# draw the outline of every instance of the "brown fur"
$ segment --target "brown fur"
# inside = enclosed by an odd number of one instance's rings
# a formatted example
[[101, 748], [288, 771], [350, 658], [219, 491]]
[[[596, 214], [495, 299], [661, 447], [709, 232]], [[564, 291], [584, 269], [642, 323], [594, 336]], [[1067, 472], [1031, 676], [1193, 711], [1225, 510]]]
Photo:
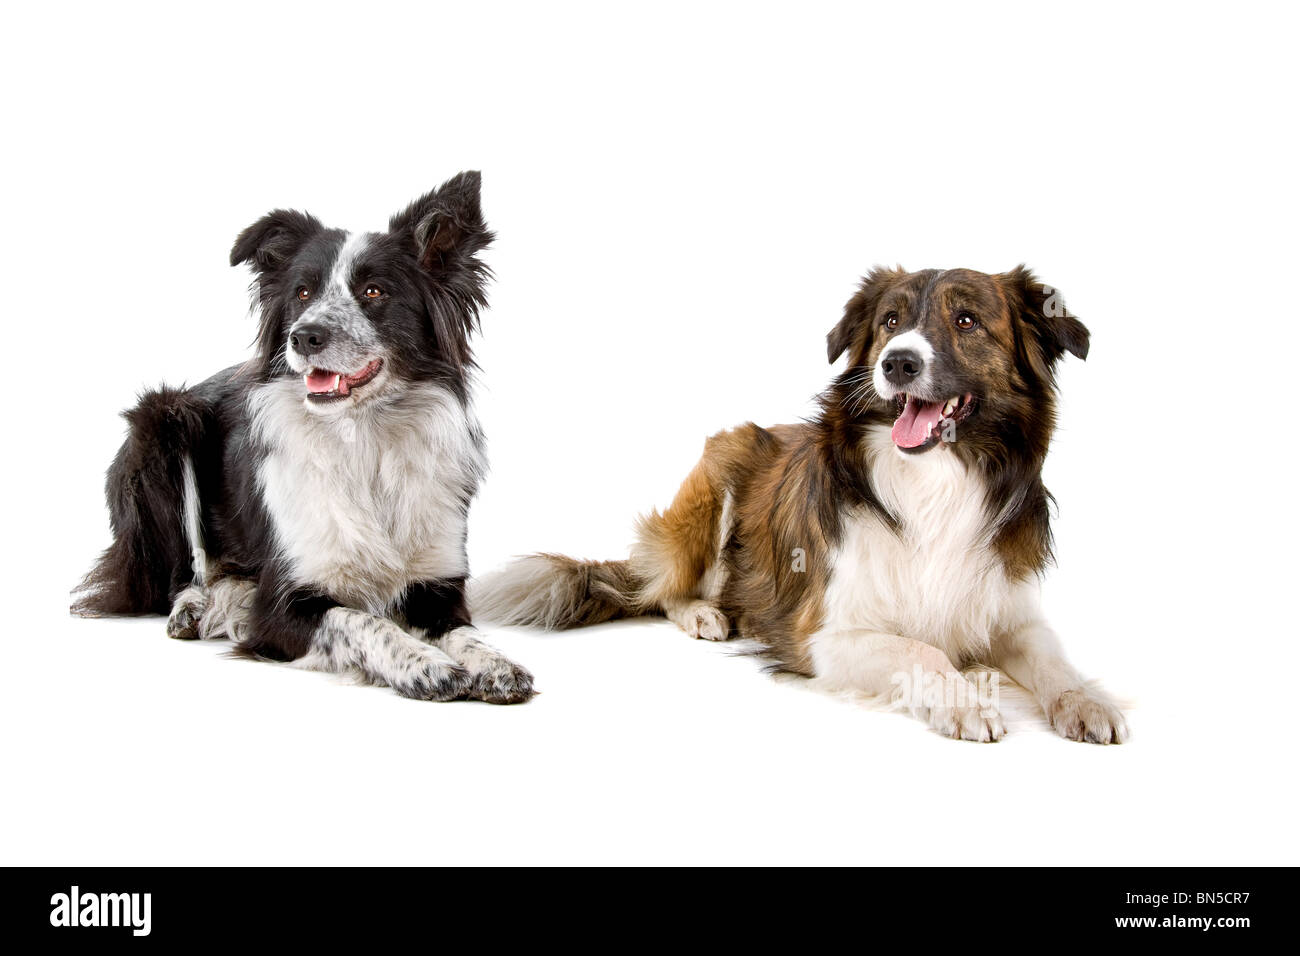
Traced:
[[649, 606], [662, 606], [665, 601], [687, 597], [702, 597], [697, 592], [698, 583], [716, 557], [718, 529], [721, 512], [721, 494], [724, 479], [706, 452], [705, 458], [688, 475], [669, 508], [664, 512], [652, 511], [637, 522], [637, 540], [630, 563], [639, 575], [641, 600]]

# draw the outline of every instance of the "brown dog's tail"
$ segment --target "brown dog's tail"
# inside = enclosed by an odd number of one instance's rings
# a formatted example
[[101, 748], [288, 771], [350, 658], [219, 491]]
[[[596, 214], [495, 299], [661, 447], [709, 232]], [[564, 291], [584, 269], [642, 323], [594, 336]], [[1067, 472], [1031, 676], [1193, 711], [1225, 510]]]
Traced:
[[645, 604], [639, 596], [642, 589], [629, 561], [583, 561], [555, 554], [537, 554], [518, 559], [503, 569], [472, 582], [469, 594], [473, 617], [504, 624], [537, 626], [548, 629], [564, 629], [600, 623], [618, 618], [658, 613], [654, 606]]
[[691, 471], [666, 512], [652, 511], [639, 520], [630, 559], [613, 561], [582, 561], [556, 554], [540, 554], [524, 557], [470, 585], [471, 614], [493, 622], [563, 629], [600, 623], [618, 618], [666, 614], [666, 608], [699, 595], [702, 579], [718, 559], [724, 507], [721, 483], [712, 476], [717, 467], [712, 459], [740, 441], [749, 441], [750, 429], [721, 434], [708, 442], [704, 459]]

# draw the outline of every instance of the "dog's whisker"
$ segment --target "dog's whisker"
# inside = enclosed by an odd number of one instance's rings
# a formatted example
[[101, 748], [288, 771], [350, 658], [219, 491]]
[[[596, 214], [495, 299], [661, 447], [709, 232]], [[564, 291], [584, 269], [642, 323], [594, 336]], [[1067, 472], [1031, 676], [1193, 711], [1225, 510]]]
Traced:
[[840, 406], [848, 409], [851, 415], [856, 416], [860, 414], [875, 401], [881, 400], [874, 384], [874, 368], [865, 368], [844, 379], [842, 384], [850, 387], [847, 393], [840, 401]]

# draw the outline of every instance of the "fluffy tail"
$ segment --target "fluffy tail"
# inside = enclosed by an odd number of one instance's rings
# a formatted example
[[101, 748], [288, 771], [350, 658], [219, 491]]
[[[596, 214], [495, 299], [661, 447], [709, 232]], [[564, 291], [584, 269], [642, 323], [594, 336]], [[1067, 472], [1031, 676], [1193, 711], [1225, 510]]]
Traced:
[[564, 629], [600, 623], [618, 618], [658, 613], [657, 608], [642, 601], [640, 584], [629, 561], [582, 561], [555, 554], [539, 554], [518, 559], [505, 568], [475, 581], [470, 588], [471, 611], [477, 617], [504, 624], [532, 625], [548, 629]]
[[717, 562], [728, 519], [719, 481], [714, 480], [711, 452], [736, 441], [730, 432], [709, 441], [704, 458], [688, 476], [666, 512], [653, 511], [638, 520], [637, 537], [629, 560], [593, 562], [544, 553], [523, 558], [480, 580], [470, 588], [471, 612], [487, 620], [560, 629], [600, 623], [617, 618], [666, 614], [684, 600], [700, 597], [703, 578]]
[[198, 492], [192, 459], [200, 444], [207, 405], [183, 389], [162, 388], [142, 395], [138, 405], [123, 414], [129, 424], [128, 437], [108, 470], [106, 487], [113, 541], [75, 591], [72, 612], [83, 615], [167, 614], [171, 596], [195, 578], [202, 579], [204, 557]]

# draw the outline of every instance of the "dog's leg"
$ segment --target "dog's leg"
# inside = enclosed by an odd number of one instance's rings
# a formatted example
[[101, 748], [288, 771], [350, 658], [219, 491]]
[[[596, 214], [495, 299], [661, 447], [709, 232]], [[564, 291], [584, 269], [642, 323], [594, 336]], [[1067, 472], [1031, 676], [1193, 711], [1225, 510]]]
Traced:
[[243, 655], [284, 662], [303, 668], [338, 673], [358, 672], [367, 680], [390, 687], [403, 696], [426, 700], [451, 700], [463, 697], [469, 685], [468, 672], [439, 649], [419, 641], [394, 621], [359, 610], [343, 607], [327, 596], [310, 589], [278, 588], [273, 568], [260, 576], [254, 598], [253, 617], [246, 638], [239, 642], [238, 651]]
[[1086, 684], [1065, 659], [1058, 637], [1046, 624], [1036, 622], [997, 638], [992, 644], [992, 663], [1037, 697], [1053, 729], [1067, 739], [1105, 744], [1124, 742], [1128, 736], [1127, 726], [1120, 709], [1100, 691]]
[[372, 682], [388, 686], [403, 696], [416, 699], [446, 701], [465, 697], [470, 686], [470, 676], [466, 669], [439, 648], [421, 641], [391, 620], [351, 608], [335, 607], [325, 612], [315, 633], [308, 653], [294, 661], [295, 666], [338, 673], [356, 670]]
[[997, 708], [989, 702], [980, 702], [980, 689], [960, 673], [942, 651], [930, 645], [896, 635], [856, 630], [814, 635], [809, 646], [816, 679], [828, 689], [856, 691], [890, 698], [946, 736], [984, 742], [1000, 740], [1006, 729]]
[[648, 607], [658, 609], [690, 637], [714, 641], [728, 640], [732, 624], [715, 603], [723, 588], [726, 572], [721, 552], [732, 529], [732, 499], [715, 477], [710, 452], [716, 441], [711, 438], [702, 461], [689, 474], [666, 511], [647, 514], [638, 523], [638, 539], [632, 554], [632, 564], [642, 584], [641, 594]]
[[425, 640], [448, 655], [468, 674], [469, 684], [466, 696], [492, 703], [508, 704], [528, 701], [535, 693], [532, 674], [477, 638], [477, 630], [472, 627], [465, 599], [465, 578], [450, 578], [416, 584], [408, 590], [401, 611], [409, 625], [423, 633]]
[[[701, 637], [701, 627], [708, 631], [708, 640], [725, 639], [728, 629], [700, 598], [715, 597], [722, 585], [722, 573], [719, 564], [722, 545], [730, 530], [728, 496], [717, 486], [707, 444], [706, 454], [690, 473], [665, 511], [652, 511], [637, 520], [637, 537], [630, 559], [642, 603], [649, 609], [658, 609], [694, 637]], [[694, 622], [698, 612], [701, 619], [699, 626]]]
[[688, 635], [694, 638], [715, 641], [726, 641], [730, 635], [730, 623], [727, 617], [720, 609], [706, 601], [695, 599], [665, 600], [662, 605], [665, 615]]

